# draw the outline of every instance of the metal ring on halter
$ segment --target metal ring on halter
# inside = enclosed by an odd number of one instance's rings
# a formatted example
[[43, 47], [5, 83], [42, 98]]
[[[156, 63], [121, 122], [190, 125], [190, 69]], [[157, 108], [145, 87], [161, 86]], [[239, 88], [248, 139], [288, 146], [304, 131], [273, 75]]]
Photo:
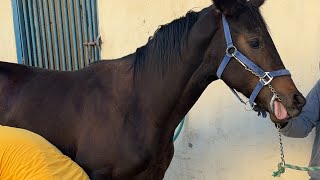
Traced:
[[274, 93], [273, 96], [270, 101], [269, 104], [270, 108], [272, 112], [273, 114], [274, 112], [274, 102], [277, 98], [277, 97]]
[[236, 59], [243, 67], [247, 68], [247, 66], [235, 55], [235, 51], [236, 53], [238, 51], [236, 47], [235, 46], [231, 46], [226, 49], [226, 53], [230, 56]]
[[[234, 54], [237, 50], [238, 49], [234, 46], [229, 46], [231, 47], [227, 47], [226, 52], [226, 54], [228, 54], [232, 56], [233, 58], [234, 56]], [[229, 50], [234, 50], [232, 52]]]

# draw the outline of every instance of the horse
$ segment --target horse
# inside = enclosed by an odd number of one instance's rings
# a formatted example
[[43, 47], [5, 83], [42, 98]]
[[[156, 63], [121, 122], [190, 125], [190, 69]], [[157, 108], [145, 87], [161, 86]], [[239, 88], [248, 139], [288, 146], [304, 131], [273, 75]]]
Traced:
[[192, 107], [211, 82], [221, 79], [234, 91], [238, 91], [250, 99], [250, 105], [255, 111], [268, 112], [273, 123], [289, 122], [290, 118], [282, 120], [284, 116], [294, 117], [299, 115], [306, 100], [296, 87], [293, 80], [284, 65], [271, 38], [264, 20], [259, 9], [265, 0], [215, 0], [211, 5], [197, 12], [189, 11], [186, 15], [160, 27], [143, 47], [137, 48], [136, 52], [118, 59], [97, 62], [77, 71], [66, 72], [49, 70], [4, 62], [0, 62], [0, 124], [27, 129], [44, 137], [81, 166], [88, 174], [91, 179], [136, 180], [149, 179], [159, 180], [163, 178], [174, 154], [173, 134], [180, 121]]

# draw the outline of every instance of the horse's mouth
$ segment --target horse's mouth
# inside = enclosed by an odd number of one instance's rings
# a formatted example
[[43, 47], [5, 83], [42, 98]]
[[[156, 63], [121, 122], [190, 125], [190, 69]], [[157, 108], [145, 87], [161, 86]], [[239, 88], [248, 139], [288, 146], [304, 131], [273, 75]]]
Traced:
[[271, 100], [269, 106], [270, 104], [270, 118], [275, 122], [284, 122], [290, 119], [290, 115], [289, 115], [287, 110], [285, 106], [284, 106], [282, 102], [278, 101], [274, 95]]

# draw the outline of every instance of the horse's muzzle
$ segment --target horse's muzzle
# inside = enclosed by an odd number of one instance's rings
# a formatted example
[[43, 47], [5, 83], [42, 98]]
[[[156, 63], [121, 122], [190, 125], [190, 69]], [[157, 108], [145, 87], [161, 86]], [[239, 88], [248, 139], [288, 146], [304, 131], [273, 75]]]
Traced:
[[301, 113], [302, 109], [306, 102], [306, 101], [303, 95], [299, 92], [294, 92], [290, 94], [291, 95], [281, 97], [282, 101], [283, 102], [279, 102], [273, 98], [271, 99], [270, 104], [270, 116], [272, 121], [276, 123], [278, 122], [283, 123], [287, 121], [293, 117], [297, 117]]

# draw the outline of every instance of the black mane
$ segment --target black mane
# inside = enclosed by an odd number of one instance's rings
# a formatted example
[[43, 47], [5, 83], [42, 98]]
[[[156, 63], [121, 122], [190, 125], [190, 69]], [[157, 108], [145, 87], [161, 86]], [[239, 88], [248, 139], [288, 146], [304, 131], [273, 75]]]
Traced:
[[[182, 45], [186, 42], [188, 35], [193, 25], [194, 25], [198, 18], [199, 12], [189, 11], [185, 16], [175, 20], [170, 23], [160, 26], [155, 32], [153, 36], [149, 38], [148, 42], [143, 46], [136, 50], [134, 62], [132, 66], [135, 75], [145, 66], [149, 71], [153, 71], [161, 73], [162, 75], [171, 67], [175, 67], [174, 64], [178, 62], [181, 58], [181, 49]], [[234, 16], [238, 16], [242, 13], [246, 13], [251, 22], [254, 26], [258, 26], [264, 33], [268, 33], [268, 28], [266, 24], [264, 19], [261, 14], [259, 8], [253, 6], [252, 4], [245, 1], [239, 1], [237, 7], [235, 11]]]
[[181, 47], [184, 42], [185, 44], [189, 33], [192, 27], [198, 18], [198, 12], [189, 11], [186, 16], [175, 20], [168, 24], [160, 26], [156, 31], [152, 37], [150, 37], [146, 45], [141, 47], [136, 50], [136, 54], [133, 65], [134, 72], [135, 74], [140, 71], [143, 67], [147, 66], [149, 70], [157, 71], [165, 74], [165, 70], [173, 66], [172, 65], [180, 59], [181, 55]]

